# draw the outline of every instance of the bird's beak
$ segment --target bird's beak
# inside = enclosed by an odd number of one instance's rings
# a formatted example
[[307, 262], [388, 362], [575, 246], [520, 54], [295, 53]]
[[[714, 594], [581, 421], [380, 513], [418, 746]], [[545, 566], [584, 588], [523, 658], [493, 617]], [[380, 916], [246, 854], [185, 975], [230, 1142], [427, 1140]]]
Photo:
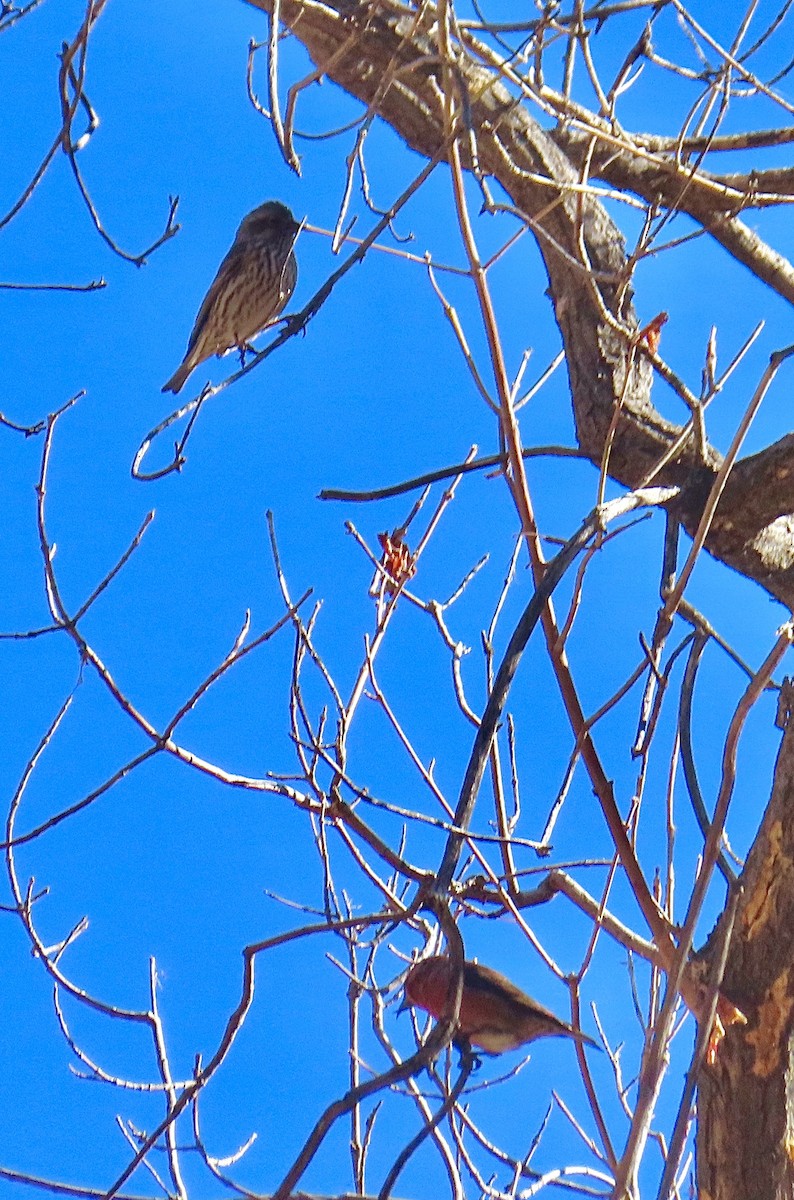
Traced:
[[408, 1009], [414, 1007], [405, 995], [397, 1011], [397, 1015], [401, 1014]]

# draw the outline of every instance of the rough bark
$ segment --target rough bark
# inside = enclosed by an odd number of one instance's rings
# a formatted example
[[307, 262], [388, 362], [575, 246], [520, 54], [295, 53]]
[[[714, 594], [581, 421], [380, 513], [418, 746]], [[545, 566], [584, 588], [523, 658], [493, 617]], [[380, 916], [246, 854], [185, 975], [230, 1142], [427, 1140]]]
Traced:
[[[627, 277], [628, 265], [621, 233], [595, 197], [552, 187], [579, 183], [580, 174], [568, 156], [500, 82], [496, 73], [460, 53], [457, 61], [458, 79], [469, 109], [482, 172], [498, 179], [516, 207], [531, 223], [549, 276], [549, 291], [565, 348], [578, 443], [600, 465], [618, 399], [620, 403], [608, 474], [631, 489], [639, 485], [682, 430], [662, 417], [651, 402], [652, 366], [637, 353], [628, 384], [624, 386], [631, 337], [615, 326], [635, 327], [637, 322], [629, 299], [617, 314], [614, 300]], [[415, 14], [343, 0], [280, 0], [280, 19], [303, 43], [315, 64], [332, 80], [366, 104], [371, 104], [413, 150], [430, 157], [443, 148], [442, 68], [432, 27], [416, 27]], [[790, 439], [740, 462], [730, 477], [706, 547], [719, 560], [758, 582], [786, 605], [794, 608], [794, 474], [786, 464]], [[708, 447], [704, 462], [698, 461], [692, 440], [656, 477], [654, 482], [682, 488], [677, 514], [690, 534], [696, 529], [720, 456]], [[711, 233], [728, 222], [736, 235], [739, 227], [721, 202], [714, 210]], [[255, 6], [271, 13], [274, 0], [249, 0]], [[778, 277], [793, 278], [790, 266], [780, 259]], [[705, 188], [692, 193], [700, 205]], [[658, 178], [670, 187], [670, 171]], [[675, 194], [680, 197], [681, 183], [673, 180]], [[698, 216], [708, 228], [707, 213]]]
[[[697, 1144], [699, 1200], [789, 1200], [794, 1194], [794, 1051], [792, 1032], [794, 1012], [794, 722], [789, 723], [780, 749], [771, 799], [741, 878], [744, 890], [739, 904], [722, 990], [748, 1016], [748, 1024], [730, 1026], [713, 1066], [704, 1066], [699, 1083]], [[707, 958], [715, 935], [704, 953]]]

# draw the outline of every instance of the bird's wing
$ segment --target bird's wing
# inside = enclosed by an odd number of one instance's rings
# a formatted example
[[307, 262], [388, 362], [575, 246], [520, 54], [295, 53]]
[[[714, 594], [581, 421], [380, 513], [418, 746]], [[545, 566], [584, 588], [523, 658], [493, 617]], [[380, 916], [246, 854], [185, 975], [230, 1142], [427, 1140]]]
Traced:
[[[570, 1036], [597, 1049], [601, 1049], [592, 1037], [578, 1030], [526, 994], [504, 975], [484, 965], [467, 962], [464, 967], [464, 997], [468, 995], [473, 999], [478, 995], [491, 1006], [491, 1021], [496, 1012], [515, 1014], [516, 1009], [536, 1021], [540, 1019], [548, 1025], [547, 1033]], [[488, 1052], [497, 1053], [510, 1046], [510, 1038], [505, 1036], [505, 1029], [494, 1023], [492, 1028], [487, 1018], [476, 1032], [478, 1037], [474, 1041]]]
[[526, 994], [507, 977], [489, 967], [479, 964], [466, 963], [464, 973], [464, 984], [466, 989], [470, 988], [504, 1004], [514, 1004], [530, 1015], [538, 1015], [559, 1026], [561, 1030], [569, 1030], [569, 1026], [552, 1012]]
[[232, 246], [223, 260], [212, 283], [209, 288], [197, 315], [187, 348], [186, 357], [190, 354], [197, 344], [203, 333], [210, 315], [216, 303], [218, 295], [224, 286], [226, 276], [234, 271], [236, 262], [242, 252], [236, 239]]

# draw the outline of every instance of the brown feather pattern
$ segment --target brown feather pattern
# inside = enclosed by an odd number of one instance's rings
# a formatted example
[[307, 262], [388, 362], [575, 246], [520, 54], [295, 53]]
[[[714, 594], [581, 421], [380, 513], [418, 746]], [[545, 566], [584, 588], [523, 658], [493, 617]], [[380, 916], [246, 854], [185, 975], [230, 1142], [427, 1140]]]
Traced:
[[293, 292], [297, 281], [297, 266], [293, 246], [300, 226], [286, 206], [276, 201], [268, 201], [247, 215], [241, 223], [232, 246], [222, 262], [198, 312], [183, 361], [161, 390], [179, 392], [193, 370], [212, 355], [221, 355], [236, 347], [242, 351], [249, 342], [277, 319]]
[[[566, 1023], [526, 994], [505, 976], [489, 967], [468, 960], [463, 963], [463, 987], [456, 1038], [493, 1054], [516, 1048], [543, 1036], [565, 1036], [592, 1046], [597, 1045], [590, 1037]], [[439, 955], [424, 959], [413, 966], [407, 976], [405, 986], [405, 1003], [423, 1009], [439, 1020], [443, 1015], [454, 974], [449, 957]]]

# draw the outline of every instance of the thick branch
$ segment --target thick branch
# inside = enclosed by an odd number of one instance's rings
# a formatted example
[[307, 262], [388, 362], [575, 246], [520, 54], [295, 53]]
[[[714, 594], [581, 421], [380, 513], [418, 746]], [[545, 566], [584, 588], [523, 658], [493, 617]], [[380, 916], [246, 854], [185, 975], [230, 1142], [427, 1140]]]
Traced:
[[736, 176], [717, 177], [693, 169], [693, 164], [625, 149], [616, 149], [614, 135], [607, 140], [598, 140], [593, 153], [593, 135], [568, 128], [562, 128], [554, 132], [554, 139], [579, 168], [587, 160], [591, 176], [639, 196], [648, 203], [679, 211], [692, 217], [733, 257], [790, 303], [794, 301], [794, 267], [744, 223], [738, 215], [743, 209], [756, 207], [762, 177], [770, 187], [774, 184], [780, 189], [780, 203], [792, 192], [791, 170]]
[[[459, 46], [453, 74], [464, 98], [482, 172], [497, 179], [536, 236], [549, 278], [549, 289], [565, 349], [578, 439], [584, 451], [598, 464], [610, 437], [609, 474], [629, 488], [639, 487], [682, 431], [664, 419], [650, 402], [652, 366], [631, 343], [637, 324], [627, 287], [629, 267], [621, 234], [597, 198], [580, 190], [580, 175], [569, 158], [500, 81], [499, 72], [479, 65]], [[367, 105], [372, 104], [411, 148], [426, 156], [445, 155], [443, 115], [443, 64], [434, 32], [434, 6], [424, 6], [424, 25], [402, 7], [352, 5], [344, 0], [280, 0], [280, 19], [302, 42], [320, 71]], [[735, 484], [729, 481], [705, 546], [718, 559], [754, 579], [790, 607], [794, 607], [794, 553], [790, 527], [794, 524], [794, 474], [777, 470], [778, 447], [738, 464]], [[720, 458], [710, 447], [701, 463], [691, 437], [654, 478], [654, 484], [680, 487], [679, 519], [691, 535], [697, 528]], [[735, 237], [740, 236], [739, 223], [716, 204], [709, 228], [716, 238], [728, 221]], [[764, 502], [763, 485], [773, 475], [776, 485], [771, 514]], [[273, 0], [247, 0], [264, 11], [272, 12]], [[781, 278], [791, 269], [782, 261], [769, 265]], [[618, 294], [628, 297], [616, 312]], [[620, 408], [612, 430], [616, 403]]]

